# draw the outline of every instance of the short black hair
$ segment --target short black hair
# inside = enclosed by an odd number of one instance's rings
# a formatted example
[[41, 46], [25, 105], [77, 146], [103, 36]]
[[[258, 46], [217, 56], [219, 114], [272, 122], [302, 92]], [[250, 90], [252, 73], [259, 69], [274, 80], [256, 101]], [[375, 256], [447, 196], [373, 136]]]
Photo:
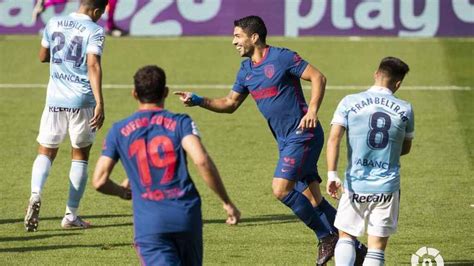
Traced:
[[108, 4], [109, 0], [82, 0], [80, 1], [81, 5], [87, 6], [94, 9], [97, 8], [102, 10], [106, 10], [105, 9]]
[[409, 72], [409, 66], [399, 58], [389, 56], [382, 59], [379, 66], [378, 71], [382, 72], [388, 76], [392, 81], [402, 81], [407, 73]]
[[234, 27], [239, 27], [249, 36], [250, 36], [255, 33], [259, 34], [259, 38], [263, 44], [266, 44], [267, 29], [263, 20], [261, 17], [252, 15], [253, 16], [250, 16], [244, 17], [234, 21]]
[[165, 73], [163, 69], [155, 65], [148, 65], [141, 68], [135, 73], [134, 78], [134, 84], [136, 93], [138, 98], [140, 102], [145, 103], [158, 103], [164, 97], [166, 85], [166, 77]]

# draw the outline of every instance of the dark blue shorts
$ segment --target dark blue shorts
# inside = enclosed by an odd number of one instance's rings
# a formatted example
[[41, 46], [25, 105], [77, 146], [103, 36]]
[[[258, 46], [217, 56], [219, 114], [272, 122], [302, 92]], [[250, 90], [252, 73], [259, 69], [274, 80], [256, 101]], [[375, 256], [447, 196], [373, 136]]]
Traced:
[[315, 129], [307, 130], [300, 134], [293, 133], [285, 140], [279, 142], [279, 159], [274, 173], [274, 177], [283, 178], [297, 182], [296, 187], [299, 190], [304, 190], [308, 185], [314, 181], [321, 183], [322, 180], [318, 173], [317, 164], [324, 142], [324, 134], [322, 128], [318, 122], [318, 125]]
[[203, 251], [202, 228], [197, 232], [161, 233], [135, 239], [135, 248], [140, 260], [141, 265], [174, 265], [185, 266], [189, 265], [196, 266], [202, 266]]

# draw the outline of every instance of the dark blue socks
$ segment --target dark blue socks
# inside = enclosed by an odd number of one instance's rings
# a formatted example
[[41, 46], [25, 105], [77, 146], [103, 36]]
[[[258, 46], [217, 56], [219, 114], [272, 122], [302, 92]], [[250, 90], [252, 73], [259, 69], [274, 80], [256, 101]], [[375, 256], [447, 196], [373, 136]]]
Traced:
[[316, 207], [314, 207], [314, 210], [319, 214], [321, 219], [329, 229], [337, 234], [338, 230], [334, 225], [335, 218], [337, 213], [337, 210], [324, 198], [322, 198], [322, 200], [320, 204]]
[[327, 225], [327, 220], [326, 222], [322, 221], [320, 214], [317, 212], [315, 210], [308, 199], [301, 193], [295, 190], [293, 190], [281, 200], [285, 205], [292, 209], [296, 216], [305, 223], [308, 227], [314, 231], [319, 239], [321, 239], [331, 234], [332, 231], [330, 226]]

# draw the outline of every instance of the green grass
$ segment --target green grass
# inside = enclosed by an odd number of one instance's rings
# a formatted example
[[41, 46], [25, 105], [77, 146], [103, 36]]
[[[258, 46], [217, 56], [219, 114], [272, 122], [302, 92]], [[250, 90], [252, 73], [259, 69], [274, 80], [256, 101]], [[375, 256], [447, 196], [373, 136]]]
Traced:
[[[410, 86], [454, 86], [471, 87], [470, 91], [417, 91], [400, 89], [398, 96], [413, 103], [416, 116], [416, 135], [411, 153], [402, 158], [402, 195], [398, 233], [391, 238], [386, 254], [387, 265], [410, 264], [410, 255], [424, 245], [439, 249], [446, 262], [471, 265], [474, 260], [473, 226], [474, 212], [474, 193], [472, 184], [474, 140], [474, 39], [363, 39], [357, 43], [346, 38], [302, 38], [296, 39], [272, 38], [269, 43], [295, 50], [326, 74], [330, 85], [371, 85], [373, 73], [381, 57], [388, 55], [399, 56], [409, 63], [411, 70], [403, 85]], [[39, 231], [35, 233], [24, 232], [22, 221], [29, 196], [31, 167], [36, 154], [36, 137], [45, 96], [45, 86], [36, 88], [0, 89], [1, 150], [0, 154], [2, 183], [0, 187], [0, 265], [101, 264], [139, 264], [132, 246], [132, 213], [130, 203], [96, 193], [89, 184], [81, 205], [81, 214], [95, 225], [94, 229], [65, 231], [59, 228], [67, 197], [70, 148], [68, 142], [62, 145], [44, 190]], [[203, 199], [204, 233], [205, 245], [204, 264], [209, 265], [231, 264], [236, 265], [312, 265], [316, 255], [316, 243], [314, 235], [271, 195], [271, 180], [277, 156], [276, 143], [250, 97], [234, 115], [215, 114], [198, 108], [183, 108], [175, 97], [169, 97], [166, 108], [178, 112], [189, 112], [199, 126], [203, 141], [218, 166], [230, 194], [243, 213], [242, 223], [235, 228], [224, 225], [224, 214], [217, 199], [203, 183], [191, 165], [191, 171]], [[147, 64], [158, 64], [166, 69], [170, 84], [232, 84], [240, 61], [228, 38], [206, 38], [140, 39], [108, 39], [103, 60], [104, 84], [131, 84], [133, 74], [138, 67]], [[15, 83], [47, 84], [49, 67], [37, 61], [39, 37], [0, 36], [0, 84]], [[106, 122], [91, 152], [90, 175], [100, 152], [100, 143], [113, 122], [133, 112], [136, 107], [128, 89], [105, 89]], [[332, 114], [339, 100], [354, 90], [328, 90], [319, 115], [327, 134]], [[204, 89], [199, 94], [216, 97], [227, 94], [227, 90]], [[117, 167], [112, 179], [119, 181], [126, 177], [121, 167]], [[326, 172], [324, 151], [319, 164], [321, 174]]]

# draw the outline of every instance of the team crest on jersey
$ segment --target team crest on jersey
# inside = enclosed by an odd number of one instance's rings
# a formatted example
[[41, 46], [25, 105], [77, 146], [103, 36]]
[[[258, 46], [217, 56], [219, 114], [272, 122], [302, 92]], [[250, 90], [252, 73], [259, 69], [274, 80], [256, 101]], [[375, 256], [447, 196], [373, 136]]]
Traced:
[[271, 78], [273, 77], [275, 71], [274, 66], [275, 65], [270, 64], [268, 65], [266, 65], [264, 69], [265, 76], [270, 79]]
[[302, 58], [297, 54], [295, 54], [293, 58], [294, 63], [297, 65], [299, 65], [301, 62]]

